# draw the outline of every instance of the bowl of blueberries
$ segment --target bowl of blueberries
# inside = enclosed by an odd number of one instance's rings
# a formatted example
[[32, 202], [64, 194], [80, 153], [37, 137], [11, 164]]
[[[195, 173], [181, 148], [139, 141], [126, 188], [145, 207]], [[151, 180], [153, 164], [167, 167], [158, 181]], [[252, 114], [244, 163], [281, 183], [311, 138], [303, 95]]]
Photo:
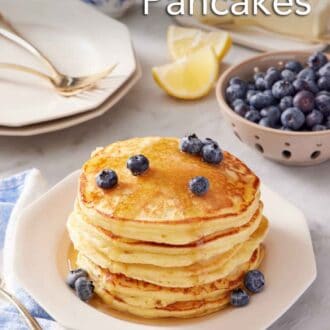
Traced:
[[306, 166], [320, 163], [330, 159], [330, 59], [326, 54], [319, 52], [312, 54], [300, 51], [294, 52], [272, 52], [254, 57], [228, 69], [219, 79], [216, 90], [217, 97], [220, 107], [233, 129], [235, 135], [242, 141], [261, 153], [267, 158], [289, 165], [295, 165]]

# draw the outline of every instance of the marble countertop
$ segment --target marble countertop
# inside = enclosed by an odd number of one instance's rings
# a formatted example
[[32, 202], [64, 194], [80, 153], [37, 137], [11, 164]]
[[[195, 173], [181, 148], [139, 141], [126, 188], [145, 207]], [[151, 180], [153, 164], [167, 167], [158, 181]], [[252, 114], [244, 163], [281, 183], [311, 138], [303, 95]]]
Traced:
[[[243, 144], [235, 137], [219, 111], [214, 93], [199, 102], [180, 102], [167, 97], [154, 83], [151, 74], [151, 67], [167, 62], [169, 58], [166, 45], [166, 30], [172, 19], [156, 6], [149, 17], [142, 17], [139, 9], [130, 11], [123, 21], [130, 28], [135, 48], [143, 70], [143, 77], [128, 95], [109, 112], [102, 117], [69, 129], [40, 136], [19, 138], [9, 137], [0, 137], [0, 176], [5, 176], [34, 166], [40, 169], [50, 184], [55, 183], [74, 170], [78, 169], [96, 146], [103, 146], [119, 139], [141, 136], [155, 135], [168, 136], [182, 136], [193, 131], [202, 136], [209, 136], [218, 140], [223, 148], [228, 149], [248, 164], [261, 178], [263, 182], [297, 206], [302, 209], [309, 221], [318, 265], [318, 278], [312, 286], [285, 315], [274, 324], [271, 329], [291, 330], [329, 329], [330, 319], [328, 306], [330, 297], [330, 277], [328, 273], [330, 266], [329, 252], [330, 248], [330, 161], [315, 167], [300, 168], [284, 166], [265, 159], [260, 155]], [[254, 54], [253, 51], [235, 46], [227, 57], [222, 69]]]

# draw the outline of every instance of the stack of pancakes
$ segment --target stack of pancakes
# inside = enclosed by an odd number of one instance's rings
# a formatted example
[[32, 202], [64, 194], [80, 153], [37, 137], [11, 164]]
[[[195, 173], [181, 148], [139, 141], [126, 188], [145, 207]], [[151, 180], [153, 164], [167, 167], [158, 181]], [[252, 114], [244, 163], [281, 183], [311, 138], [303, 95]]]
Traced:
[[[96, 151], [83, 167], [79, 182], [78, 196], [73, 211], [68, 220], [68, 230], [74, 246], [78, 253], [77, 265], [88, 272], [94, 283], [96, 293], [106, 304], [114, 309], [149, 318], [168, 317], [193, 317], [208, 314], [228, 305], [231, 291], [241, 286], [246, 272], [259, 266], [264, 256], [264, 248], [262, 244], [268, 229], [268, 222], [262, 214], [263, 206], [260, 200], [259, 179], [239, 160], [225, 151], [223, 161], [218, 165], [207, 164], [197, 157], [179, 151], [179, 141], [174, 138], [137, 138], [116, 143]], [[141, 176], [133, 176], [125, 166], [129, 157], [143, 153], [150, 161], [150, 169]], [[116, 187], [106, 190], [98, 187], [94, 178], [104, 169], [116, 170], [119, 181]], [[188, 187], [189, 180], [197, 176], [203, 176], [209, 179], [210, 189], [203, 198], [192, 194]]]

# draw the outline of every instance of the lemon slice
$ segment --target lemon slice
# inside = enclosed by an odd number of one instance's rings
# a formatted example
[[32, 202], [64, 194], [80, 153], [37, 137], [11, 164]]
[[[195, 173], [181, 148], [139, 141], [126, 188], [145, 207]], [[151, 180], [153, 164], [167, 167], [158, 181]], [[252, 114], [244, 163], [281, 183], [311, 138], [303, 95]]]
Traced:
[[212, 88], [214, 83], [217, 78], [219, 69], [219, 62], [212, 48], [210, 47], [204, 47], [188, 56], [179, 59], [173, 63], [153, 68], [152, 71], [154, 79], [159, 85], [162, 88], [170, 95], [182, 99], [198, 99], [208, 94]]
[[177, 26], [172, 25], [168, 27], [167, 38], [167, 42], [170, 53], [173, 59], [177, 59], [184, 56], [188, 55], [194, 52], [203, 47], [208, 46], [213, 47], [216, 54], [218, 60], [222, 60], [229, 50], [232, 44], [232, 40], [229, 33], [222, 31], [216, 31], [207, 33], [197, 29], [185, 28]]

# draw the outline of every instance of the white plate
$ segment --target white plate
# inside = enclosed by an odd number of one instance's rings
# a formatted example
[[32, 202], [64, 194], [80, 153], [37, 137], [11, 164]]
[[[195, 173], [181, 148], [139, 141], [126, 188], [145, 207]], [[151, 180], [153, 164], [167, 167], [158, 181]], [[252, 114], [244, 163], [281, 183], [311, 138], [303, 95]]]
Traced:
[[[15, 27], [29, 40], [40, 48], [51, 59], [61, 72], [71, 75], [86, 75], [98, 72], [115, 63], [119, 64], [108, 78], [103, 80], [99, 84], [99, 89], [88, 94], [88, 97], [78, 96], [67, 98], [58, 95], [48, 83], [34, 77], [22, 73], [0, 70], [0, 90], [1, 100], [0, 125], [14, 127], [24, 126], [74, 115], [98, 107], [103, 103], [132, 75], [136, 68], [135, 59], [129, 32], [126, 26], [119, 22], [106, 16], [79, 0], [28, 0], [0, 0], [0, 11], [12, 21]], [[47, 73], [42, 65], [31, 55], [17, 46], [0, 37], [1, 47], [0, 62], [7, 62], [18, 63], [30, 66]], [[115, 79], [110, 78], [115, 75]]]
[[266, 243], [266, 259], [262, 266], [267, 282], [267, 287], [262, 293], [254, 295], [249, 306], [241, 309], [227, 309], [204, 318], [182, 321], [133, 321], [128, 318], [121, 318], [107, 315], [80, 301], [65, 284], [66, 254], [69, 242], [65, 227], [68, 216], [72, 209], [76, 193], [79, 170], [67, 177], [22, 213], [14, 240], [15, 244], [13, 263], [13, 268], [19, 282], [36, 300], [41, 306], [62, 325], [69, 328], [88, 330], [93, 329], [140, 330], [145, 329], [162, 330], [166, 324], [166, 329], [176, 330], [227, 329], [243, 329], [247, 330], [264, 329], [268, 327], [288, 309], [312, 283], [316, 276], [316, 265], [309, 230], [303, 214], [296, 208], [266, 187], [262, 186], [262, 194], [265, 205], [265, 213], [269, 218], [271, 226]]
[[[270, 51], [282, 51], [301, 50], [313, 52], [325, 49], [327, 45], [319, 43], [320, 44], [306, 42], [296, 39], [288, 37], [284, 35], [252, 27], [244, 26], [243, 28], [235, 30], [231, 29], [228, 29], [235, 43], [242, 46], [265, 52]], [[202, 23], [195, 17], [187, 15], [180, 16], [175, 16], [174, 19], [177, 23], [184, 26], [202, 29], [209, 31], [215, 31], [219, 28]]]
[[0, 126], [0, 136], [29, 136], [43, 134], [64, 129], [70, 127], [77, 125], [95, 118], [101, 116], [112, 108], [118, 101], [124, 97], [137, 82], [140, 78], [142, 73], [138, 62], [136, 70], [130, 78], [108, 99], [100, 106], [87, 112], [80, 114], [56, 120], [39, 124], [30, 125], [17, 128], [12, 128]]

